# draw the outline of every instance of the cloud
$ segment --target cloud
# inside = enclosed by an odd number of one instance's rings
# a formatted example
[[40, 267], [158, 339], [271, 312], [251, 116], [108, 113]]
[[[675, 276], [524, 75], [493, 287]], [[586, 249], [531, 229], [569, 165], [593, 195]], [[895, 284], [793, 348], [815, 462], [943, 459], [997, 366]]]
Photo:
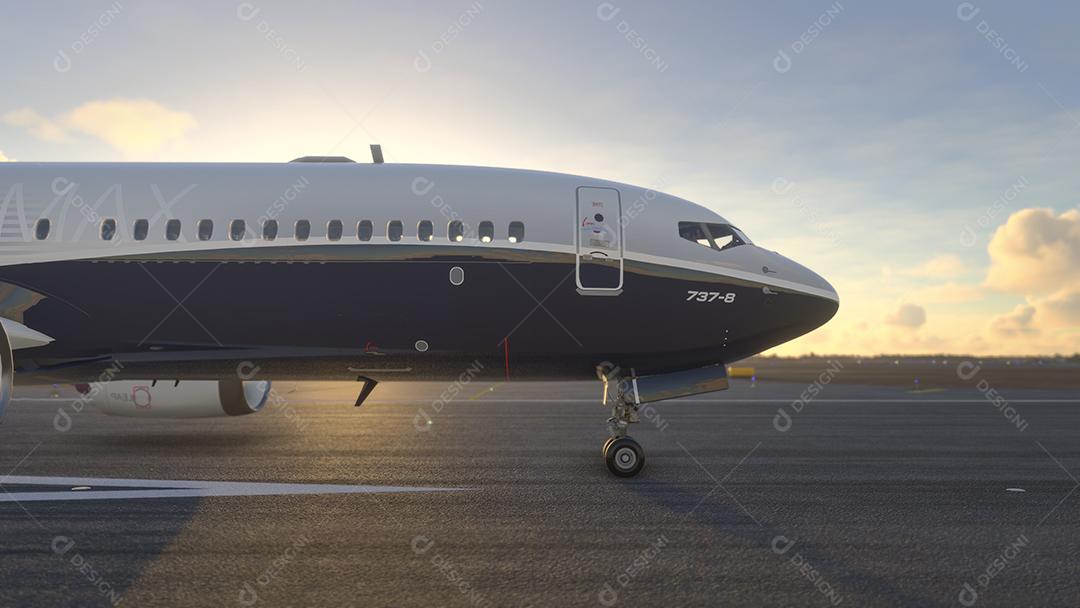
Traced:
[[1029, 298], [1026, 304], [1018, 306], [1011, 312], [994, 318], [991, 323], [991, 329], [994, 333], [1004, 336], [1034, 335], [1041, 334], [1048, 336], [1063, 333], [1056, 330], [1080, 328], [1080, 290], [1064, 289], [1044, 298]]
[[926, 323], [926, 313], [923, 307], [914, 304], [904, 303], [896, 310], [886, 316], [885, 323], [902, 327], [913, 329], [917, 329]]
[[1039, 333], [1034, 326], [1034, 319], [1036, 312], [1036, 307], [1029, 305], [1019, 305], [1012, 312], [993, 318], [990, 324], [991, 332], [1002, 337], [1033, 336]]
[[955, 255], [948, 254], [935, 257], [914, 268], [902, 272], [902, 274], [916, 277], [939, 278], [953, 278], [963, 273], [966, 267], [966, 265], [961, 258]]
[[37, 138], [52, 142], [59, 142], [67, 139], [67, 134], [63, 127], [53, 121], [46, 118], [31, 108], [22, 108], [5, 113], [2, 118], [4, 122], [9, 125], [24, 128]]
[[86, 134], [100, 139], [126, 155], [133, 156], [155, 152], [170, 143], [182, 139], [186, 133], [197, 126], [197, 121], [191, 114], [170, 109], [159, 103], [149, 99], [116, 98], [108, 100], [91, 101], [83, 104], [54, 120], [48, 119], [31, 108], [23, 108], [3, 114], [3, 121], [7, 124], [24, 128], [34, 136], [46, 141], [59, 142], [68, 140], [71, 132]]
[[1045, 295], [1066, 288], [1080, 288], [1080, 211], [1070, 210], [1056, 216], [1052, 209], [1033, 208], [1020, 210], [1009, 217], [1005, 224], [997, 229], [988, 246], [991, 263], [985, 285], [995, 289], [1028, 295]]
[[171, 141], [180, 139], [190, 130], [197, 126], [197, 122], [191, 114], [170, 109], [156, 102], [146, 99], [115, 99], [111, 100], [87, 102], [65, 116], [65, 123], [73, 129], [95, 136], [128, 155], [135, 155], [156, 151]]
[[917, 300], [926, 303], [944, 303], [948, 304], [980, 301], [984, 296], [984, 290], [978, 286], [961, 284], [953, 282], [927, 287], [916, 291], [913, 295]]
[[1080, 290], [1063, 290], [1037, 303], [1040, 322], [1050, 328], [1080, 327]]
[[1013, 213], [995, 233], [988, 246], [991, 262], [985, 284], [993, 289], [1025, 295], [1026, 302], [1015, 307], [1012, 311], [992, 318], [989, 325], [990, 333], [996, 337], [1014, 340], [1013, 345], [1040, 345], [1044, 351], [1051, 343], [1055, 349], [1075, 350], [1075, 343], [1069, 344], [1072, 329], [1080, 328], [1080, 210], [1069, 210], [1058, 215], [1051, 209], [1029, 208]]

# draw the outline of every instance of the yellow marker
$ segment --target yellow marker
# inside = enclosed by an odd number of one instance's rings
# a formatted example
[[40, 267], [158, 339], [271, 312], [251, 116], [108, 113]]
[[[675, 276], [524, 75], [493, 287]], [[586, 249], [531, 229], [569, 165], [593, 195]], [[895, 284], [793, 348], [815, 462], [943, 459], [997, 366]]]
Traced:
[[475, 400], [482, 395], [487, 392], [493, 392], [495, 389], [494, 385], [490, 387], [482, 390], [471, 397], [470, 396], [470, 400]]
[[731, 378], [751, 378], [756, 375], [754, 367], [728, 367], [728, 376]]

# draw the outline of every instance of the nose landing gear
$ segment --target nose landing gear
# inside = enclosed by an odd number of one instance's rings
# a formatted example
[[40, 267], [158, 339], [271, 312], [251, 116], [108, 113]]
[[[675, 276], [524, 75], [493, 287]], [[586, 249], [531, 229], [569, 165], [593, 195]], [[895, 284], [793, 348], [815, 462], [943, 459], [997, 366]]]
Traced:
[[640, 376], [631, 368], [629, 377], [622, 377], [619, 367], [606, 362], [596, 367], [596, 374], [603, 384], [603, 405], [611, 407], [612, 415], [608, 420], [608, 428], [611, 436], [604, 445], [603, 453], [609, 470], [618, 477], [632, 477], [640, 472], [644, 464], [643, 449], [627, 435], [627, 426], [639, 422], [638, 409], [646, 404], [728, 389], [728, 381], [726, 365], [722, 363], [682, 371]]
[[617, 368], [610, 366], [602, 366], [597, 368], [598, 375], [604, 385], [603, 398], [604, 405], [610, 405], [613, 414], [608, 420], [609, 439], [603, 445], [603, 455], [610, 472], [619, 477], [634, 477], [641, 471], [645, 462], [644, 451], [638, 443], [626, 434], [629, 424], [641, 422], [637, 413], [638, 406], [633, 394], [633, 382], [619, 377]]

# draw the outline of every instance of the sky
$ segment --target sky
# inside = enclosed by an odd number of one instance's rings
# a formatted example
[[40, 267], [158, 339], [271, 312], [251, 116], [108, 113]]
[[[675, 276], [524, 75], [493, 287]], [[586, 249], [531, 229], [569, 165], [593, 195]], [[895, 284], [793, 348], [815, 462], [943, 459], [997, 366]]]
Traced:
[[650, 187], [706, 205], [742, 228], [756, 243], [797, 260], [828, 278], [841, 296], [840, 312], [827, 326], [775, 350], [780, 354], [974, 353], [984, 356], [1080, 352], [1080, 206], [1080, 39], [1075, 35], [1080, 3], [1045, 2], [1033, 7], [1009, 2], [646, 2], [443, 0], [436, 2], [135, 2], [127, 0], [40, 3], [8, 0], [0, 48], [0, 161], [285, 161], [302, 155], [344, 155], [367, 161], [369, 143], [381, 143], [388, 162], [489, 165], [569, 172]]

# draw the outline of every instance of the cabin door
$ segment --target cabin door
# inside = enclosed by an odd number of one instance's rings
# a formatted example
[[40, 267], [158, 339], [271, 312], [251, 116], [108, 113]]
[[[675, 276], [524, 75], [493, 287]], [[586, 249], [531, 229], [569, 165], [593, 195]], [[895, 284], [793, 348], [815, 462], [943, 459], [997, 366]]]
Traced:
[[581, 187], [577, 189], [576, 214], [576, 274], [578, 292], [584, 295], [617, 295], [621, 293], [623, 281], [624, 251], [621, 203], [619, 191], [613, 188]]

